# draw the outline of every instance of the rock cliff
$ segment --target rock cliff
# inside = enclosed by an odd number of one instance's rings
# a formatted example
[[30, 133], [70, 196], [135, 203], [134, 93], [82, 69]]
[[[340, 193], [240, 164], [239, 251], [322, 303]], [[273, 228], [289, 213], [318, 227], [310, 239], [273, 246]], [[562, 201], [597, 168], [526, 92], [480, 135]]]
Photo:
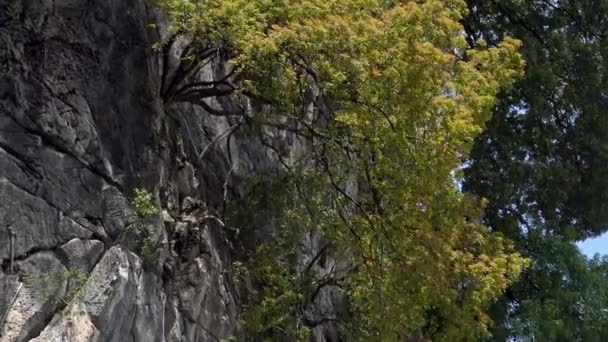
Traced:
[[[239, 336], [239, 291], [229, 275], [234, 252], [233, 242], [240, 232], [217, 222], [227, 199], [241, 197], [240, 182], [246, 175], [274, 167], [273, 155], [261, 142], [234, 129], [240, 122], [234, 117], [214, 115], [191, 103], [166, 100], [162, 95], [168, 82], [180, 83], [180, 54], [188, 43], [174, 40], [163, 52], [153, 48], [155, 43], [168, 40], [160, 14], [145, 0], [76, 1], [72, 0], [0, 0], [0, 265], [0, 341], [215, 341]], [[142, 259], [136, 237], [126, 229], [132, 221], [130, 202], [135, 188], [144, 188], [154, 194], [162, 213], [150, 226], [159, 259], [150, 265]], [[274, 137], [281, 148], [297, 153], [302, 147], [296, 138], [283, 135]], [[223, 62], [220, 57], [195, 76], [212, 80]], [[312, 331], [316, 340], [331, 339], [331, 331], [320, 325]], [[76, 288], [79, 300], [68, 300]], [[216, 106], [234, 106], [224, 101]]]

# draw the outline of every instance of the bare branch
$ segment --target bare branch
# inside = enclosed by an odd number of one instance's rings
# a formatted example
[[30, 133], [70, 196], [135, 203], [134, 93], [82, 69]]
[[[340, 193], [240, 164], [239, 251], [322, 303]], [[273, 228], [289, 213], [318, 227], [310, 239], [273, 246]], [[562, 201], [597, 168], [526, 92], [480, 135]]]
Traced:
[[305, 269], [306, 274], [307, 273], [310, 271], [312, 267], [318, 260], [326, 251], [330, 246], [331, 244], [331, 242], [327, 242], [319, 251], [315, 256], [307, 265]]
[[199, 99], [201, 100], [195, 104], [197, 104], [201, 106], [206, 111], [210, 114], [216, 116], [232, 116], [241, 115], [226, 110], [213, 108], [212, 106], [207, 103], [202, 99]]
[[213, 146], [218, 142], [224, 137], [231, 134], [238, 129], [241, 125], [243, 121], [244, 116], [243, 115], [238, 123], [230, 127], [225, 131], [219, 135], [214, 138], [210, 143], [210, 144], [205, 147], [205, 148], [198, 157], [199, 161], [200, 161], [204, 158], [206, 154], [210, 149]]
[[221, 219], [214, 215], [208, 214], [206, 214], [201, 217], [201, 220], [210, 220], [214, 221], [219, 224], [222, 228], [230, 230], [235, 231], [237, 235], [240, 233], [240, 229], [238, 228], [227, 226]]

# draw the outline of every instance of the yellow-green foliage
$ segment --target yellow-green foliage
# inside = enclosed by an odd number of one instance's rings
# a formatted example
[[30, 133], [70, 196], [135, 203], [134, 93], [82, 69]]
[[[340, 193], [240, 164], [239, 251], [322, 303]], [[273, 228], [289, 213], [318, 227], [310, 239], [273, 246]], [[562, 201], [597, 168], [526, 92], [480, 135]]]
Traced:
[[136, 188], [135, 187], [132, 203], [135, 212], [138, 217], [142, 218], [151, 217], [158, 214], [158, 208], [157, 208], [153, 194], [144, 189]]
[[271, 217], [276, 219], [274, 223], [278, 229], [271, 242], [262, 243], [254, 250], [247, 263], [237, 261], [233, 263], [232, 276], [238, 285], [243, 280], [249, 279], [256, 288], [262, 287], [262, 291], [250, 294], [244, 299], [241, 315], [242, 326], [247, 334], [276, 341], [277, 336], [287, 340], [307, 340], [309, 329], [303, 325], [301, 317], [303, 305], [306, 301], [305, 292], [311, 286], [306, 274], [296, 269], [297, 246], [302, 233], [301, 228], [309, 226], [309, 222], [300, 221], [296, 225], [292, 219], [310, 219], [307, 215], [295, 215], [294, 208], [306, 205], [299, 197], [295, 189], [296, 178], [275, 177], [268, 179], [261, 177], [253, 177], [249, 180], [248, 193], [245, 197], [246, 205], [238, 203], [230, 207], [228, 221], [240, 224], [246, 224], [244, 220], [249, 219], [249, 224], [254, 224], [259, 215], [267, 219]]
[[265, 244], [257, 249], [253, 256], [253, 262], [250, 266], [252, 276], [255, 283], [264, 285], [263, 294], [246, 306], [242, 314], [241, 320], [246, 331], [252, 335], [261, 336], [280, 336], [296, 341], [306, 340], [308, 333], [308, 329], [304, 327], [298, 317], [300, 307], [304, 301], [303, 295], [302, 280], [293, 269], [294, 265], [281, 254], [282, 251]]
[[[272, 106], [272, 114], [303, 120], [309, 113], [308, 98], [331, 109], [332, 121], [324, 127], [315, 127], [314, 154], [322, 163], [318, 177], [326, 186], [325, 193], [335, 193], [328, 212], [335, 219], [323, 231], [342, 250], [351, 251], [353, 270], [346, 280], [345, 291], [354, 306], [361, 335], [370, 340], [394, 341], [413, 336], [422, 336], [436, 340], [462, 340], [486, 333], [489, 321], [485, 311], [487, 304], [516, 279], [527, 261], [514, 251], [511, 243], [479, 224], [484, 202], [461, 193], [456, 186], [462, 177], [458, 171], [476, 135], [482, 131], [498, 92], [522, 72], [523, 62], [518, 53], [519, 42], [506, 37], [500, 46], [486, 48], [480, 41], [476, 50], [468, 50], [460, 22], [466, 12], [466, 3], [460, 0], [399, 1], [395, 0], [165, 0], [159, 2], [173, 18], [175, 32], [192, 35], [195, 44], [208, 41], [228, 53], [237, 69], [236, 77], [243, 92]], [[349, 178], [359, 184], [355, 201], [339, 190]]]

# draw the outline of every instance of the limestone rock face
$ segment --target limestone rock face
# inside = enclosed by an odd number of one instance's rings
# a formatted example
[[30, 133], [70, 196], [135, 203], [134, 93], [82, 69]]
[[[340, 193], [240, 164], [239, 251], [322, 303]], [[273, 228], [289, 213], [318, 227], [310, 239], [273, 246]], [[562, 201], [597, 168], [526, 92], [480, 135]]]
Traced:
[[[272, 155], [260, 142], [237, 133], [230, 139], [217, 139], [237, 123], [235, 118], [213, 116], [195, 104], [167, 102], [162, 95], [166, 84], [177, 76], [180, 52], [188, 42], [175, 42], [169, 50], [161, 53], [152, 48], [155, 43], [168, 40], [164, 20], [147, 0], [114, 0], [92, 1], [60, 0], [0, 0], [0, 341], [217, 341], [239, 335], [239, 294], [230, 278], [231, 233], [204, 217], [206, 213], [219, 212], [227, 196], [240, 196], [239, 177], [274, 166]], [[134, 188], [144, 188], [154, 194], [163, 215], [146, 226], [158, 258], [151, 260], [142, 257], [143, 236], [136, 229], [130, 201]], [[279, 136], [284, 149], [295, 155], [302, 146], [294, 137]], [[222, 60], [203, 69], [197, 77], [213, 80]], [[9, 274], [11, 260], [8, 225], [14, 229], [14, 274]], [[314, 335], [320, 341], [331, 335], [318, 329]], [[215, 104], [230, 107], [230, 103]]]

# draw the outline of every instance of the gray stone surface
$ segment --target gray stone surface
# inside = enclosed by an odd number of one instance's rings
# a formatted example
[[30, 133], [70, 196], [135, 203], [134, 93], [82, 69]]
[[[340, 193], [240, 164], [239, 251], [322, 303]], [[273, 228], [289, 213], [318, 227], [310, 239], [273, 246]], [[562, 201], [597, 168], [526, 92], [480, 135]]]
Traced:
[[[8, 275], [0, 274], [0, 327], [3, 327], [8, 315], [9, 311], [13, 306], [17, 298], [17, 297], [23, 286], [16, 275]], [[0, 328], [0, 339], [2, 336], [2, 331]]]
[[99, 334], [87, 313], [82, 303], [76, 302], [71, 304], [63, 311], [61, 315], [55, 315], [42, 332], [36, 337], [30, 340], [36, 342], [44, 342], [89, 341]]
[[32, 255], [23, 260], [18, 262], [17, 267], [26, 280], [17, 283], [17, 292], [7, 313], [0, 333], [3, 341], [28, 341], [37, 335], [44, 327], [47, 321], [52, 317], [53, 313], [59, 305], [66, 292], [68, 280], [60, 275], [65, 268], [54, 253], [49, 251], [44, 251]]
[[95, 240], [73, 239], [58, 248], [57, 252], [60, 258], [62, 258], [65, 265], [70, 269], [74, 269], [83, 272], [90, 272], [93, 267], [97, 262], [102, 254], [104, 249], [104, 245], [101, 241]]
[[141, 273], [141, 263], [132, 253], [119, 247], [113, 247], [107, 252], [96, 266], [83, 290], [83, 302], [87, 312], [95, 326], [99, 331], [98, 339], [102, 341], [119, 341], [130, 335], [130, 330], [136, 315], [137, 309], [136, 302], [139, 273]]
[[[223, 134], [238, 122], [236, 118], [214, 116], [189, 103], [166, 103], [162, 97], [162, 82], [175, 76], [180, 53], [188, 41], [176, 42], [167, 59], [151, 48], [153, 44], [166, 37], [165, 24], [147, 0], [76, 1], [72, 0], [0, 0], [0, 266], [0, 329], [3, 341], [214, 341], [238, 335], [238, 296], [230, 280], [231, 251], [226, 230], [204, 218], [207, 213], [222, 213], [224, 200], [242, 195], [239, 183], [242, 176], [270, 169], [276, 164], [274, 153], [264, 148], [260, 142], [237, 132], [229, 140]], [[155, 194], [163, 211], [162, 217], [150, 223], [151, 234], [156, 238], [159, 260], [148, 265], [140, 256], [142, 235], [127, 229], [134, 218], [128, 202], [134, 188], [146, 188]], [[20, 281], [25, 276], [40, 276], [67, 268], [89, 273], [87, 282], [73, 301], [62, 303], [68, 284], [57, 286], [52, 301], [38, 296], [36, 286]], [[7, 224], [16, 229], [15, 254], [18, 275], [7, 275], [9, 254]], [[276, 136], [287, 156], [296, 157], [303, 144], [289, 135]], [[207, 67], [196, 77], [212, 80], [223, 66], [222, 60]], [[222, 100], [214, 104], [230, 108], [235, 105]]]

